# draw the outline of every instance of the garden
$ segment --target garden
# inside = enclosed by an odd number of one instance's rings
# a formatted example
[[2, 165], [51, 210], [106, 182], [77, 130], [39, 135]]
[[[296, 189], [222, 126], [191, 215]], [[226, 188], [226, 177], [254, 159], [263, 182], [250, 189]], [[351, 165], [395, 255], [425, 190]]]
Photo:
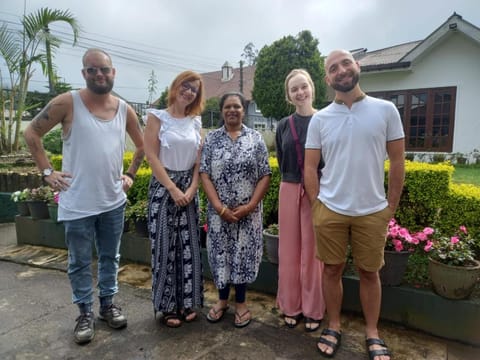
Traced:
[[[480, 318], [480, 292], [478, 268], [480, 249], [480, 186], [457, 182], [454, 177], [456, 168], [448, 162], [433, 164], [407, 161], [405, 186], [395, 219], [391, 219], [386, 246], [386, 264], [381, 273], [383, 296], [381, 317], [442, 336], [480, 345], [480, 336], [471, 330], [477, 325]], [[148, 262], [149, 244], [145, 234], [141, 235], [135, 230], [135, 223], [146, 218], [146, 199], [151, 170], [145, 161], [137, 173], [135, 182], [128, 194], [126, 221], [130, 226], [122, 241], [122, 257], [131, 261]], [[51, 224], [52, 220], [31, 221], [31, 216], [16, 216], [17, 232], [24, 233], [23, 239], [39, 238], [37, 245], [42, 245], [42, 241], [56, 239], [57, 246], [63, 246], [61, 224]], [[277, 230], [278, 192], [280, 176], [276, 159], [271, 156], [270, 163], [273, 174], [270, 188], [264, 199], [264, 229]], [[361, 311], [358, 299], [358, 279], [351, 262], [344, 273], [344, 310]], [[275, 293], [276, 264], [265, 257], [260, 269], [259, 278], [255, 285], [257, 290]], [[42, 196], [45, 203], [55, 203], [55, 194], [45, 190], [40, 183], [23, 191], [11, 191], [12, 200], [20, 203], [34, 193], [36, 197]], [[432, 275], [432, 267], [434, 262], [447, 266], [469, 270], [469, 275], [448, 274]], [[200, 187], [199, 195], [200, 211], [200, 231], [205, 236], [206, 222], [206, 197]], [[403, 259], [403, 265], [394, 264], [395, 280], [385, 273], [392, 263], [390, 257]], [[470, 171], [476, 174], [472, 179], [478, 179], [479, 166], [462, 166], [463, 177]], [[51, 155], [51, 162], [55, 169], [61, 169], [61, 155]], [[464, 320], [459, 326], [450, 326], [455, 320], [458, 309], [462, 309]], [[124, 169], [131, 161], [133, 154], [128, 152], [124, 156]], [[447, 277], [454, 284], [453, 290], [447, 290]], [[435, 277], [441, 280], [439, 285], [434, 284]], [[204, 268], [208, 273], [208, 263]], [[469, 277], [471, 284], [465, 282]]]

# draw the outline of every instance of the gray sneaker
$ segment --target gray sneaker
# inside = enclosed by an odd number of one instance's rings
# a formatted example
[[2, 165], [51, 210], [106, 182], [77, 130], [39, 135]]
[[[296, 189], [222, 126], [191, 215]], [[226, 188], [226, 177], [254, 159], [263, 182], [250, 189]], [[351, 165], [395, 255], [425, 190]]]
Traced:
[[114, 304], [112, 304], [107, 307], [101, 309], [98, 318], [101, 320], [106, 321], [108, 325], [112, 328], [118, 329], [127, 326], [127, 320], [125, 316], [121, 312], [121, 308]]
[[94, 316], [92, 312], [82, 314], [76, 319], [77, 323], [74, 330], [74, 339], [77, 344], [82, 344], [90, 342], [94, 337], [95, 333], [94, 326]]

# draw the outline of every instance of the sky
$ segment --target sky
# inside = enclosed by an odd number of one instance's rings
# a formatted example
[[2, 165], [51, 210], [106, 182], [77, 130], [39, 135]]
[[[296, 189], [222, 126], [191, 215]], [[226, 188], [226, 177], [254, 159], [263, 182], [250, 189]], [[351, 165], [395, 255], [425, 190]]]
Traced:
[[[220, 70], [225, 61], [237, 68], [246, 44], [252, 43], [257, 50], [286, 36], [295, 36], [303, 30], [309, 30], [319, 42], [319, 52], [324, 55], [335, 49], [341, 48], [350, 50], [364, 48], [372, 51], [400, 44], [424, 39], [441, 25], [455, 12], [474, 25], [480, 28], [480, 8], [477, 0], [452, 0], [448, 1], [428, 0], [242, 0], [235, 1], [218, 0], [0, 0], [0, 24], [5, 23], [10, 29], [21, 30], [20, 21], [24, 12], [31, 13], [42, 7], [70, 11], [82, 28], [77, 46], [72, 46], [72, 33], [68, 25], [54, 22], [50, 31], [62, 39], [63, 43], [56, 53], [54, 62], [61, 79], [77, 89], [85, 85], [81, 72], [81, 58], [86, 49], [92, 47], [102, 48], [111, 54], [116, 72], [114, 91], [131, 102], [145, 102], [149, 99], [148, 82], [153, 70], [158, 89], [153, 95], [153, 100], [159, 97], [161, 93], [181, 71], [192, 70], [202, 73]], [[48, 81], [38, 67], [31, 81], [30, 90], [47, 91]], [[3, 84], [8, 87], [8, 75], [2, 58], [0, 67]]]

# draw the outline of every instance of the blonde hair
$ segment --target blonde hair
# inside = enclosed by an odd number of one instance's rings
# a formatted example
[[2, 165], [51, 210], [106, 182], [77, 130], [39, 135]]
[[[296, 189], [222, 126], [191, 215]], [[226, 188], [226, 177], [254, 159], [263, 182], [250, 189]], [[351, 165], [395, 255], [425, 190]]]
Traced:
[[285, 95], [287, 103], [293, 104], [291, 103], [293, 103], [289, 96], [288, 88], [288, 84], [291, 79], [295, 76], [300, 74], [306, 77], [307, 81], [311, 87], [312, 91], [312, 103], [314, 102], [315, 96], [315, 87], [312, 79], [309, 73], [304, 69], [298, 68], [300, 69], [295, 69], [291, 70], [289, 74], [287, 75], [284, 83]]
[[202, 77], [197, 73], [193, 71], [188, 70], [181, 73], [173, 80], [168, 93], [168, 106], [173, 105], [176, 100], [178, 94], [183, 83], [186, 82], [199, 81], [199, 85], [197, 94], [194, 101], [186, 107], [185, 112], [185, 116], [195, 115], [199, 115], [203, 112], [204, 106], [204, 87]]

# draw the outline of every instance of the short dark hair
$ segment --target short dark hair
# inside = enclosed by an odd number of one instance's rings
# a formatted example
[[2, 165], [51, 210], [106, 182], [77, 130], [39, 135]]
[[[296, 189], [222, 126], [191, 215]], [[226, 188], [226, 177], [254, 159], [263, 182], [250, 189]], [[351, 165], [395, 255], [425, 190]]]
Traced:
[[219, 102], [220, 111], [222, 111], [224, 104], [227, 98], [231, 96], [235, 96], [239, 98], [241, 103], [244, 110], [245, 112], [247, 109], [247, 102], [243, 94], [239, 92], [228, 92], [224, 94], [223, 94]]

